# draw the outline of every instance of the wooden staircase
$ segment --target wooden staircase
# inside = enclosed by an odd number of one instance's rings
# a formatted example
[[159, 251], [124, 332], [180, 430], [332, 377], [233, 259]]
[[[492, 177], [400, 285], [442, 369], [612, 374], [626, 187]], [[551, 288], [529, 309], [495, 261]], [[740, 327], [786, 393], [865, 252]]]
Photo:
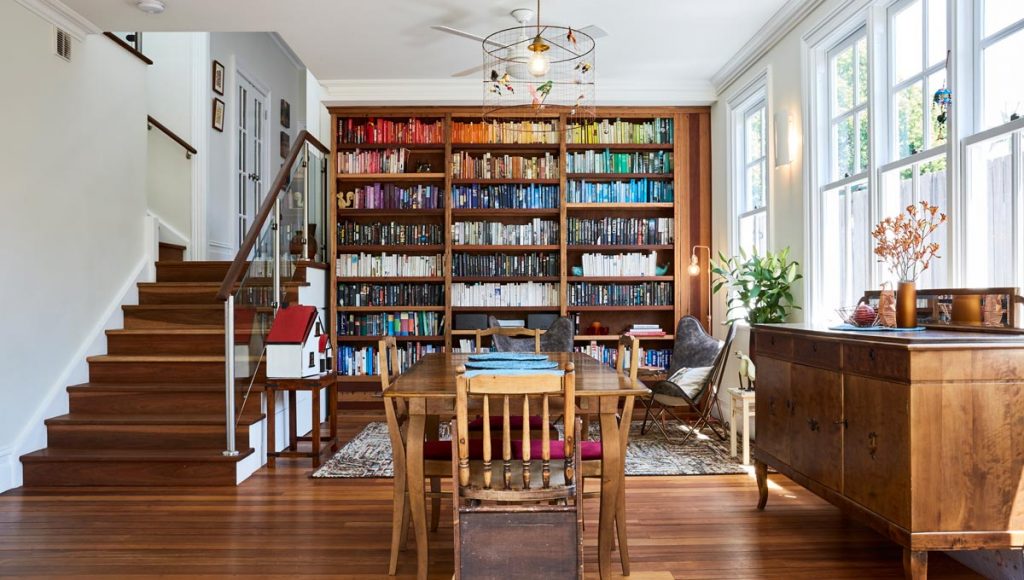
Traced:
[[[254, 453], [249, 428], [263, 418], [258, 391], [250, 395], [239, 419], [236, 434], [240, 455], [225, 458], [225, 424], [223, 304], [215, 299], [230, 262], [182, 262], [180, 252], [173, 261], [158, 260], [156, 282], [139, 284], [139, 306], [124, 306], [124, 329], [107, 331], [108, 355], [89, 357], [90, 383], [68, 386], [69, 414], [47, 419], [48, 448], [22, 456], [24, 486], [129, 486], [236, 485], [236, 464]], [[295, 296], [298, 283], [286, 283], [289, 295]], [[236, 397], [236, 407], [242, 406], [242, 391]]]

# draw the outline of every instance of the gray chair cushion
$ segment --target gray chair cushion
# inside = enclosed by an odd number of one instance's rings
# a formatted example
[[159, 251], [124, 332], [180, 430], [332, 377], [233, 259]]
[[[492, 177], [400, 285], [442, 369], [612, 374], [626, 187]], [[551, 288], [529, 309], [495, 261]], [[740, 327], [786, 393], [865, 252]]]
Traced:
[[691, 316], [683, 316], [677, 326], [673, 350], [670, 366], [667, 375], [671, 376], [683, 368], [707, 367], [713, 366], [723, 344], [717, 339], [707, 334], [697, 319]]
[[[540, 346], [542, 352], [572, 352], [575, 329], [571, 320], [561, 316], [553, 322], [541, 337]], [[493, 335], [492, 340], [493, 350], [501, 352], [534, 352], [534, 340], [530, 338], [520, 338], [497, 335]], [[492, 328], [498, 326], [496, 317], [490, 316], [489, 323]]]

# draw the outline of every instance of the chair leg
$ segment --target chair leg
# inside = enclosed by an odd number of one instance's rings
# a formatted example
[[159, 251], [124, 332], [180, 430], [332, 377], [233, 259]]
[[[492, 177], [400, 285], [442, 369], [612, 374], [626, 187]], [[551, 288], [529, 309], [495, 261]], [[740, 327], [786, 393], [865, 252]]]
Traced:
[[585, 532], [586, 528], [586, 521], [585, 514], [586, 512], [584, 508], [583, 503], [585, 495], [585, 484], [586, 478], [580, 476], [579, 481], [579, 492], [578, 501], [581, 503], [579, 508], [582, 525], [582, 528]]
[[643, 399], [646, 408], [642, 425], [640, 433], [643, 435], [646, 433], [646, 428], [648, 419], [651, 415], [652, 412], [651, 408], [654, 401], [653, 397], [647, 397]]
[[[431, 514], [430, 531], [436, 532], [439, 526], [441, 506], [441, 498], [437, 495], [431, 498]], [[440, 478], [436, 477], [432, 477], [430, 480], [430, 487], [432, 494], [439, 494], [441, 490], [441, 485]]]

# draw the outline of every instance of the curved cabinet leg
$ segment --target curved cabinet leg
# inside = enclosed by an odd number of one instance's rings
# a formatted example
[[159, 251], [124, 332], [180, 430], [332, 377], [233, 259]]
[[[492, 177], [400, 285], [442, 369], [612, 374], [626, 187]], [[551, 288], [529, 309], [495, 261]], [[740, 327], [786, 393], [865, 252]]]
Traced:
[[758, 510], [763, 510], [766, 505], [768, 497], [767, 469], [767, 465], [760, 461], [755, 460], [755, 475], [758, 488], [759, 496], [757, 507]]
[[927, 580], [928, 558], [928, 551], [915, 551], [908, 548], [903, 548], [903, 566], [906, 580]]

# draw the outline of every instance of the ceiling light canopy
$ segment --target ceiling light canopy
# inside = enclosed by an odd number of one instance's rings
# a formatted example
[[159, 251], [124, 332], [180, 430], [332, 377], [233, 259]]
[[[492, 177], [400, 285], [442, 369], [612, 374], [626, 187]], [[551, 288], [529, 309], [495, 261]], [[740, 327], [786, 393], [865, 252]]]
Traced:
[[138, 9], [148, 14], [162, 14], [165, 10], [165, 3], [161, 0], [137, 0], [136, 5]]

